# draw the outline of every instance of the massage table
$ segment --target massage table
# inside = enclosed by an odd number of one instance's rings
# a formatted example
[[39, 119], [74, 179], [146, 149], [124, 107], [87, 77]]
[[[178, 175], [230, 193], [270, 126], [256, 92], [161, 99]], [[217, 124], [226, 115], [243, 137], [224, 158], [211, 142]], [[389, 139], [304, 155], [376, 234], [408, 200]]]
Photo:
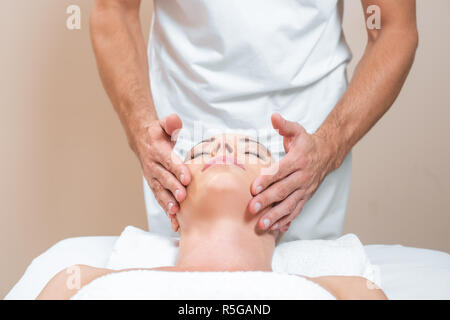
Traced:
[[[450, 299], [450, 255], [444, 252], [426, 249], [407, 247], [400, 245], [365, 245], [364, 249], [372, 264], [380, 267], [381, 283], [382, 287], [389, 299]], [[59, 242], [33, 260], [22, 277], [4, 299], [34, 299], [46, 284], [58, 271], [75, 264], [83, 264], [98, 267], [105, 267], [118, 236], [96, 236], [94, 237], [84, 237], [70, 238]]]

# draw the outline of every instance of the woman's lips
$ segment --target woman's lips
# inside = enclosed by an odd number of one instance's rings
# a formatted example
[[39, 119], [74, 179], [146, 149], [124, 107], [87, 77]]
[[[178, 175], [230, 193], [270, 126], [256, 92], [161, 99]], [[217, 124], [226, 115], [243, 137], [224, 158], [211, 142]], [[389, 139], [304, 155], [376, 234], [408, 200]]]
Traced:
[[245, 167], [237, 161], [238, 160], [233, 157], [227, 156], [218, 156], [220, 157], [216, 157], [208, 161], [204, 166], [202, 170], [202, 172], [209, 168], [210, 167], [216, 164], [234, 165], [239, 167], [245, 170]]

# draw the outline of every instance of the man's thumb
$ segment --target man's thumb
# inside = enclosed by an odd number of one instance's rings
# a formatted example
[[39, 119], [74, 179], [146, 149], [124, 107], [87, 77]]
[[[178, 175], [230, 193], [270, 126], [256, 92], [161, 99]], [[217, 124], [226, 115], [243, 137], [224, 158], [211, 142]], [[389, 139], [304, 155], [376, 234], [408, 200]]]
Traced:
[[160, 119], [160, 124], [161, 126], [168, 135], [171, 136], [178, 133], [178, 132], [182, 127], [182, 122], [178, 115], [176, 114], [172, 114], [162, 119]]
[[278, 131], [279, 134], [285, 137], [295, 136], [303, 132], [304, 128], [298, 123], [297, 122], [289, 121], [285, 119], [278, 113], [274, 113], [271, 117], [272, 125], [275, 130], [279, 130]]

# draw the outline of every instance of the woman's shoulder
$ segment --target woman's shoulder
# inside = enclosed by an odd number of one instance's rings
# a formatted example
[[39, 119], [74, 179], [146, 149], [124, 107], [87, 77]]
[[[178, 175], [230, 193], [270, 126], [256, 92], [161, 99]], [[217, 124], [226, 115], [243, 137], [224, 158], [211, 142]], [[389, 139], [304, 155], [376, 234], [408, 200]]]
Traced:
[[382, 289], [372, 282], [360, 276], [322, 276], [313, 278], [307, 277], [306, 278], [321, 286], [328, 291], [338, 299], [343, 300], [386, 300], [387, 298]]
[[60, 300], [69, 299], [74, 295], [84, 286], [98, 277], [111, 273], [116, 272], [115, 270], [94, 267], [86, 265], [73, 265], [58, 272], [47, 284], [38, 296], [37, 300]]
[[47, 284], [36, 299], [41, 300], [65, 300], [69, 299], [73, 296], [84, 286], [88, 284], [92, 281], [102, 276], [113, 273], [137, 270], [175, 271], [183, 271], [173, 266], [170, 266], [146, 269], [138, 268], [116, 270], [101, 268], [85, 265], [77, 264], [64, 269], [57, 273]]

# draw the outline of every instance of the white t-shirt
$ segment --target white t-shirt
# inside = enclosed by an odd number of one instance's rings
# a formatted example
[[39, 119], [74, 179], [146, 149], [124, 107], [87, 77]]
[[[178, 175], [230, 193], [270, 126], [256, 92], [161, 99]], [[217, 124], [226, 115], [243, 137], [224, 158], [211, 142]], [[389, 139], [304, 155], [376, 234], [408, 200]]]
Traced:
[[[289, 120], [298, 122], [310, 133], [315, 132], [341, 97], [347, 86], [346, 67], [351, 55], [345, 42], [341, 29], [342, 5], [339, 0], [263, 0], [155, 0], [153, 22], [148, 51], [149, 56], [151, 88], [158, 116], [162, 118], [172, 113], [178, 114], [183, 122], [183, 129], [175, 150], [182, 155], [203, 138], [223, 132], [241, 132], [257, 138], [266, 145], [276, 158], [284, 156], [282, 138], [271, 128], [270, 115], [277, 111]], [[351, 179], [351, 153], [341, 167], [328, 175], [311, 199], [307, 202], [299, 216], [293, 221], [283, 240], [323, 238], [335, 238], [341, 235]], [[173, 235], [170, 229], [170, 222], [158, 204], [147, 184], [144, 183], [150, 230], [162, 234]]]

